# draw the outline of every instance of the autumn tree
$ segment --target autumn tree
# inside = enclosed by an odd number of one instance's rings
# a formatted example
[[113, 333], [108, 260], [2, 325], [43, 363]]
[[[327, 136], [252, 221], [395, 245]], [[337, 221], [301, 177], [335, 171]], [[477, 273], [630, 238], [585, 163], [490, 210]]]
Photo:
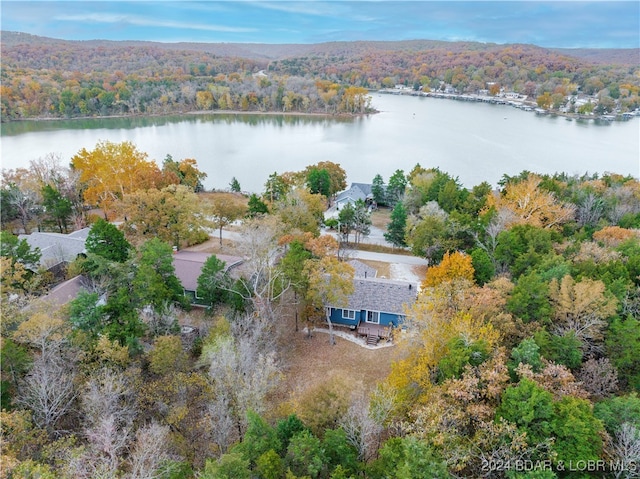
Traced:
[[189, 187], [182, 185], [171, 185], [161, 189], [138, 190], [124, 195], [117, 207], [125, 219], [122, 228], [126, 235], [137, 244], [152, 238], [158, 238], [180, 249], [185, 244], [189, 245], [202, 241], [208, 237], [204, 229], [209, 224], [203, 212], [203, 205], [198, 197]]
[[324, 218], [323, 213], [326, 208], [326, 202], [322, 194], [317, 193], [313, 193], [305, 189], [297, 188], [281, 199], [274, 204], [273, 209], [274, 213], [278, 215], [288, 231], [293, 232], [297, 231], [302, 232], [308, 232], [317, 236], [320, 232], [320, 226]]
[[526, 224], [543, 228], [556, 228], [574, 218], [575, 207], [558, 200], [554, 194], [541, 187], [542, 178], [531, 173], [527, 178], [521, 181], [507, 183], [502, 194], [488, 196], [487, 207], [497, 209], [506, 208], [514, 214], [513, 220], [508, 226], [516, 224]]
[[459, 252], [455, 252], [451, 254], [447, 251], [439, 265], [430, 267], [427, 271], [425, 279], [422, 285], [424, 288], [437, 286], [445, 282], [450, 282], [458, 280], [465, 280], [473, 283], [474, 279], [474, 272], [472, 264], [472, 258], [467, 254]]
[[165, 176], [164, 182], [168, 184], [173, 184], [175, 183], [189, 187], [196, 193], [204, 190], [202, 182], [208, 175], [198, 169], [196, 160], [189, 158], [181, 160], [178, 162], [172, 159], [171, 155], [167, 155], [163, 162], [163, 167], [162, 171]]
[[549, 293], [553, 309], [554, 327], [556, 332], [561, 335], [571, 331], [583, 343], [583, 350], [587, 353], [602, 350], [604, 336], [603, 332], [609, 318], [615, 314], [617, 301], [606, 294], [604, 283], [586, 278], [577, 283], [571, 276], [567, 275], [560, 281], [553, 279], [549, 286]]
[[330, 333], [330, 343], [334, 346], [335, 340], [333, 333], [333, 327], [330, 317], [330, 307], [344, 307], [348, 304], [348, 296], [354, 292], [353, 277], [354, 271], [352, 266], [347, 263], [340, 262], [335, 258], [326, 256], [316, 260], [308, 260], [305, 264], [306, 273], [309, 279], [307, 294], [307, 300], [318, 309], [323, 309], [325, 313], [325, 317]]
[[101, 207], [106, 217], [114, 213], [114, 204], [126, 195], [141, 189], [156, 187], [161, 183], [161, 173], [158, 167], [154, 162], [147, 160], [147, 154], [139, 151], [132, 142], [113, 143], [106, 140], [98, 143], [91, 152], [83, 148], [72, 158], [71, 163], [72, 168], [80, 173], [79, 181], [85, 185], [84, 198], [87, 203]]
[[205, 207], [206, 213], [211, 217], [212, 223], [215, 227], [219, 229], [219, 237], [220, 245], [222, 245], [222, 231], [224, 227], [243, 217], [247, 211], [247, 207], [243, 199], [239, 198], [235, 195], [225, 194], [216, 194], [210, 197], [208, 203]]

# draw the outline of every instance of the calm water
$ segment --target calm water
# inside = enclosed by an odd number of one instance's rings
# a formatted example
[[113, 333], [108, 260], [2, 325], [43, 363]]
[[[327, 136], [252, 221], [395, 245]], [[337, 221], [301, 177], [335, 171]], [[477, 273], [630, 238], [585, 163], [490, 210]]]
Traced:
[[132, 141], [151, 158], [160, 161], [169, 153], [174, 159], [195, 158], [200, 168], [207, 173], [206, 187], [226, 188], [235, 175], [244, 190], [261, 191], [268, 175], [274, 172], [297, 171], [310, 164], [327, 160], [341, 164], [348, 174], [348, 182], [370, 182], [378, 172], [386, 181], [397, 168], [409, 172], [417, 162], [426, 167], [437, 167], [457, 177], [467, 188], [486, 180], [494, 186], [504, 173], [513, 175], [525, 170], [543, 173], [565, 172], [570, 173], [615, 172], [640, 177], [640, 118], [619, 122], [569, 121], [561, 117], [541, 116], [506, 106], [438, 99], [374, 94], [372, 103], [381, 113], [361, 118], [336, 120], [317, 117], [297, 117], [281, 115], [191, 115], [133, 119], [107, 119], [2, 123], [1, 159], [3, 168], [27, 167], [29, 161], [55, 152], [66, 162], [82, 148], [92, 149], [99, 140]]

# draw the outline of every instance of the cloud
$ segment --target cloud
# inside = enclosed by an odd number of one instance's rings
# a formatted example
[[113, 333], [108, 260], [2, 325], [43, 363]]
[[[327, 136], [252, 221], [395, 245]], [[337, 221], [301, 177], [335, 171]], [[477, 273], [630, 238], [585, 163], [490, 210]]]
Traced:
[[76, 22], [87, 22], [111, 24], [127, 24], [139, 26], [167, 28], [184, 29], [191, 29], [207, 31], [233, 33], [249, 33], [258, 31], [254, 28], [238, 27], [223, 25], [202, 24], [190, 22], [179, 22], [160, 19], [154, 19], [128, 14], [98, 13], [90, 13], [86, 14], [63, 14], [54, 16], [54, 20]]

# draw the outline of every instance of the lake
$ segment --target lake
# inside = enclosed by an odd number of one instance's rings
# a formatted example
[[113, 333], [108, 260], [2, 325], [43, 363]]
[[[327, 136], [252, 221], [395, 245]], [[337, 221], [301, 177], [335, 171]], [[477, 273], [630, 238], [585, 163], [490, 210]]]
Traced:
[[471, 187], [485, 180], [495, 186], [503, 174], [514, 175], [524, 170], [542, 173], [566, 172], [572, 174], [612, 172], [640, 177], [640, 118], [611, 122], [581, 121], [523, 111], [510, 106], [372, 93], [372, 104], [380, 113], [363, 117], [340, 119], [312, 116], [231, 114], [182, 115], [145, 118], [119, 118], [14, 122], [1, 124], [1, 152], [2, 168], [26, 167], [30, 160], [56, 153], [66, 162], [82, 148], [93, 149], [99, 140], [118, 142], [129, 140], [160, 163], [168, 153], [176, 160], [194, 157], [200, 169], [209, 174], [204, 184], [208, 188], [227, 188], [232, 178], [236, 176], [244, 190], [261, 192], [269, 175], [274, 172], [299, 171], [308, 165], [327, 160], [338, 163], [346, 170], [349, 182], [371, 182], [377, 172], [387, 181], [396, 169], [403, 169], [407, 174], [417, 162], [424, 167], [437, 167], [459, 179], [464, 186]]

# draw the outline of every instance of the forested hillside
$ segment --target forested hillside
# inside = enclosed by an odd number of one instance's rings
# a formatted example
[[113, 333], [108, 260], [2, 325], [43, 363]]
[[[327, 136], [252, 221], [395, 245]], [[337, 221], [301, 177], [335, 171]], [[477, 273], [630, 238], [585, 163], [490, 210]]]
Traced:
[[421, 40], [397, 42], [341, 42], [307, 45], [211, 44], [90, 41], [64, 41], [11, 32], [2, 32], [2, 120], [42, 117], [67, 117], [166, 113], [182, 111], [211, 110], [269, 111], [340, 114], [368, 112], [365, 89], [376, 89], [400, 84], [425, 91], [448, 85], [461, 93], [512, 91], [528, 96], [531, 101], [545, 94], [555, 95], [558, 103], [581, 93], [622, 112], [639, 108], [638, 50], [549, 50], [530, 45], [503, 45], [462, 42], [455, 43]]
[[[386, 240], [430, 261], [413, 304], [406, 304], [404, 322], [384, 348], [372, 350], [342, 340], [334, 346], [325, 334], [307, 332], [327, 325], [326, 304], [346, 306], [346, 297], [353, 292], [354, 269], [345, 259], [345, 236], [368, 234], [372, 215], [363, 201], [340, 209], [338, 238], [320, 234], [324, 211], [331, 197], [347, 186], [346, 174], [339, 164], [327, 161], [265, 178], [265, 189], [245, 198], [235, 177], [226, 193], [201, 192], [203, 175], [194, 159], [165, 158], [161, 168], [131, 143], [100, 142], [93, 150], [80, 149], [67, 169], [53, 156], [31, 162], [29, 168], [3, 172], [1, 254], [1, 445], [3, 478], [85, 478], [318, 479], [511, 478], [637, 477], [640, 451], [640, 189], [639, 180], [611, 173], [585, 176], [522, 174], [503, 177], [496, 192], [485, 182], [468, 189], [446, 172], [417, 165], [409, 174], [399, 169], [387, 180], [376, 174], [372, 180], [373, 202], [391, 210]], [[85, 252], [57, 270], [58, 277], [39, 263], [44, 252], [12, 234], [12, 230], [67, 232], [89, 225]], [[237, 241], [215, 240], [189, 297], [177, 277], [174, 251], [209, 240], [208, 229], [222, 230], [236, 221]], [[49, 290], [62, 273], [82, 285], [57, 308], [60, 296]], [[238, 270], [227, 271], [223, 253], [245, 258]]]

